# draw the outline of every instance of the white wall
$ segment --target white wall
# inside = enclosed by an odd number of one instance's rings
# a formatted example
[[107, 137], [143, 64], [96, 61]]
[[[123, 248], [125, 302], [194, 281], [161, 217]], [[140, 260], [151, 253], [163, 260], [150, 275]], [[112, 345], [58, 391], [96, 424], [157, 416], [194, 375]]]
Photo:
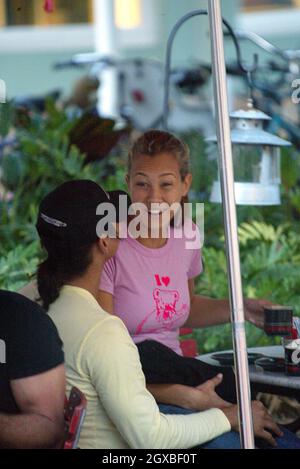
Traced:
[[[1, 67], [0, 78], [6, 82], [8, 96], [30, 93], [44, 93], [54, 88], [60, 87], [67, 92], [75, 78], [80, 76], [81, 72], [73, 70], [54, 72], [52, 66], [55, 61], [69, 59], [75, 52], [93, 51], [93, 30], [91, 26], [74, 27], [62, 31], [61, 27], [40, 29], [35, 27], [30, 31], [26, 28], [9, 30], [9, 28], [0, 28], [0, 59]], [[206, 0], [151, 0], [156, 11], [156, 24], [158, 35], [157, 42], [147, 46], [140, 47], [138, 37], [136, 47], [121, 47], [120, 53], [124, 57], [150, 57], [164, 60], [167, 37], [172, 27], [181, 16], [194, 9], [206, 8]], [[200, 61], [210, 61], [210, 55], [207, 18], [194, 18], [182, 28], [174, 45], [173, 64], [188, 64]], [[238, 0], [222, 0], [224, 17], [233, 23], [237, 12]]]

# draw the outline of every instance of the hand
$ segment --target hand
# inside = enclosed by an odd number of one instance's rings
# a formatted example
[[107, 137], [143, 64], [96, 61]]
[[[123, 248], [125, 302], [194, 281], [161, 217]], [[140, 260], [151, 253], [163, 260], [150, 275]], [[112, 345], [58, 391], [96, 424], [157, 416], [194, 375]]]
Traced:
[[196, 391], [194, 394], [194, 402], [195, 409], [200, 411], [205, 410], [212, 408], [218, 408], [222, 409], [231, 406], [231, 403], [224, 400], [216, 393], [215, 388], [222, 382], [223, 376], [222, 374], [219, 374], [213, 378], [208, 380], [204, 383], [194, 388]]
[[[254, 433], [255, 437], [260, 438], [268, 442], [271, 446], [276, 447], [277, 445], [276, 441], [273, 435], [282, 436], [282, 432], [269, 414], [267, 410], [261, 402], [257, 401], [252, 401], [252, 407], [253, 423]], [[231, 405], [230, 407], [222, 409], [223, 413], [225, 414], [229, 421], [231, 425], [232, 430], [239, 431], [238, 416], [238, 412], [237, 405]]]
[[244, 301], [245, 315], [245, 319], [257, 327], [263, 329], [264, 325], [264, 307], [271, 306], [272, 306], [272, 302], [271, 302], [267, 300], [257, 299], [245, 299]]
[[283, 434], [278, 426], [274, 421], [262, 403], [258, 401], [253, 401], [252, 404], [253, 424], [254, 428], [254, 435], [259, 438], [261, 438], [269, 443], [271, 446], [276, 447], [277, 445], [275, 438], [272, 435], [282, 436]]

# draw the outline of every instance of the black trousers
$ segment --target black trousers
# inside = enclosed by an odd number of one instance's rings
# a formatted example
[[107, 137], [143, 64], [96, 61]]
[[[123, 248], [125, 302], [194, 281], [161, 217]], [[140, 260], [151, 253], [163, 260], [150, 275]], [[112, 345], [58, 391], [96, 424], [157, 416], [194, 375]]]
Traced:
[[220, 385], [216, 389], [216, 393], [222, 398], [229, 402], [233, 403], [237, 403], [235, 376], [232, 367], [211, 366], [200, 361], [194, 358], [180, 356], [175, 352], [161, 343], [152, 340], [148, 340], [137, 344], [143, 371], [148, 384], [180, 384], [195, 387], [214, 377], [219, 373], [223, 373], [223, 379]]

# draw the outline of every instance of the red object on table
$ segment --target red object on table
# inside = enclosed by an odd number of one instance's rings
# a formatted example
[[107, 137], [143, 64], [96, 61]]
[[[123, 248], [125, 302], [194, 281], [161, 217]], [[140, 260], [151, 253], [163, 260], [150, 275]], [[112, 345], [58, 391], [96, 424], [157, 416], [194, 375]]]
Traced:
[[[183, 356], [188, 357], [194, 358], [195, 357], [199, 354], [197, 343], [195, 339], [189, 338], [188, 339], [184, 339], [180, 341], [180, 345], [183, 355]], [[181, 328], [180, 331], [180, 336], [184, 336], [192, 333], [194, 329], [188, 328]]]
[[181, 341], [180, 342], [180, 346], [184, 357], [188, 357], [192, 358], [196, 357], [199, 353], [198, 352], [197, 343], [195, 339], [185, 339]]
[[184, 328], [180, 328], [180, 336], [182, 336], [190, 334], [194, 331], [193, 330], [192, 328], [186, 328], [182, 327]]
[[44, 10], [48, 13], [50, 13], [54, 11], [54, 0], [45, 0], [44, 5]]

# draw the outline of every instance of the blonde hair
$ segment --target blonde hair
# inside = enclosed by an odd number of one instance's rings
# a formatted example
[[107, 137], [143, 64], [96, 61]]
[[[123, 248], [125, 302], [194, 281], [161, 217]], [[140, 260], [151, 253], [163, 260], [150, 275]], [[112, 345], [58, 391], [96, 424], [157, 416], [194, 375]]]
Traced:
[[133, 144], [128, 155], [128, 175], [131, 171], [133, 162], [137, 157], [142, 155], [151, 156], [155, 156], [164, 153], [172, 154], [176, 159], [179, 165], [179, 170], [183, 181], [185, 177], [190, 171], [189, 147], [177, 137], [167, 132], [158, 130], [149, 130], [140, 136]]

